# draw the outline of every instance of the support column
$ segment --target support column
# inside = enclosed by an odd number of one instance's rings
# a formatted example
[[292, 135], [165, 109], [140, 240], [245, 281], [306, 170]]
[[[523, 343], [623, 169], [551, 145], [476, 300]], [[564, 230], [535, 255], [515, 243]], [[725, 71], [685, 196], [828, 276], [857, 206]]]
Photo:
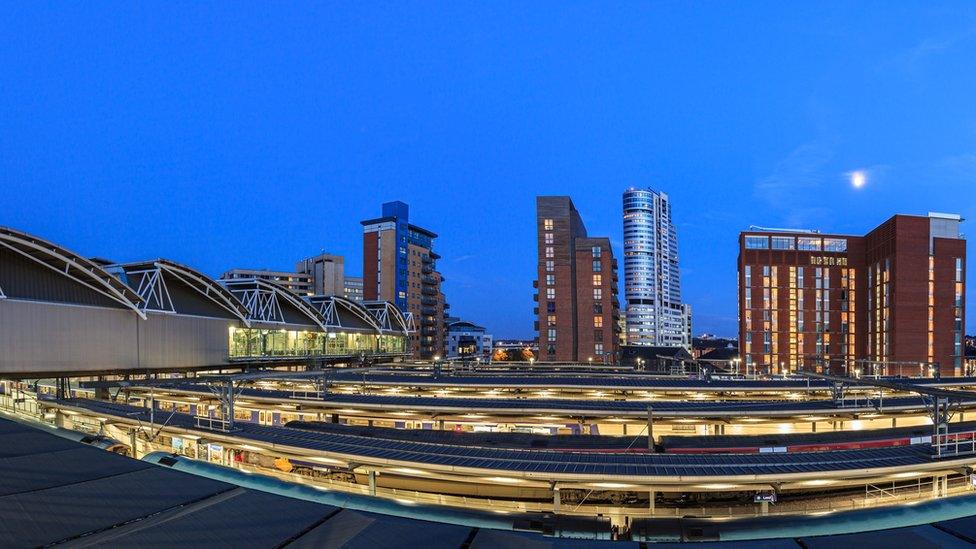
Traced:
[[653, 410], [652, 406], [648, 406], [647, 411], [647, 423], [648, 449], [652, 451], [654, 443], [653, 418]]
[[892, 428], [896, 428], [897, 424], [897, 419], [893, 417], [891, 419], [891, 426]]
[[811, 432], [816, 433], [817, 431], [817, 424], [814, 420], [814, 422], [811, 422]]
[[371, 496], [376, 496], [376, 472], [373, 470], [369, 470], [368, 475], [369, 491]]
[[137, 443], [137, 431], [135, 428], [131, 428], [129, 432], [129, 441], [133, 459], [140, 459], [140, 456], [138, 456]]
[[760, 511], [762, 516], [767, 516], [769, 513], [769, 502], [767, 501], [762, 501], [760, 507]]
[[655, 510], [655, 506], [656, 504], [655, 500], [656, 496], [656, 491], [652, 489], [649, 492], [649, 504], [648, 508], [651, 512], [653, 514]]
[[560, 511], [561, 500], [560, 495], [560, 491], [558, 486], [554, 486], [552, 490], [553, 492], [553, 513], [559, 513]]
[[443, 431], [445, 427], [445, 423], [444, 419], [439, 419], [438, 422], [438, 429], [442, 431]]

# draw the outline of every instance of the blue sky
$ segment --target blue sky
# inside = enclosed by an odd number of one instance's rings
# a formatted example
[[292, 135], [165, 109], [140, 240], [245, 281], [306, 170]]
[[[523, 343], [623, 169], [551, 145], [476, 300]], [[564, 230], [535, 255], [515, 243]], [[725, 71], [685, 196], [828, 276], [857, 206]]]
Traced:
[[[124, 260], [169, 257], [215, 275], [230, 267], [284, 268], [323, 249], [345, 255], [352, 275], [361, 271], [361, 220], [379, 215], [380, 202], [398, 199], [410, 203], [412, 220], [437, 232], [450, 309], [506, 337], [532, 337], [535, 194], [572, 195], [592, 235], [610, 236], [619, 250], [621, 193], [628, 186], [647, 186], [670, 193], [678, 226], [684, 297], [695, 309], [696, 332], [734, 333], [736, 236], [751, 224], [863, 233], [894, 213], [956, 212], [976, 221], [976, 8], [970, 3], [890, 2], [390, 3], [136, 3], [50, 4], [8, 4], [0, 21], [0, 224], [36, 233], [82, 253]], [[853, 190], [844, 175], [858, 169], [868, 172], [867, 186]]]

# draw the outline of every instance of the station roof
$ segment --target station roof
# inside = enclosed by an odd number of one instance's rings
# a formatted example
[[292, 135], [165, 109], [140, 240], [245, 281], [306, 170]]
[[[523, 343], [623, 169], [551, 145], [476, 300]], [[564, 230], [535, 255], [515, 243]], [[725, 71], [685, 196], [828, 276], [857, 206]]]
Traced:
[[[850, 399], [839, 403], [829, 400], [710, 401], [702, 400], [658, 400], [648, 401], [626, 400], [618, 401], [601, 399], [497, 398], [422, 397], [367, 394], [344, 394], [328, 393], [322, 398], [297, 397], [292, 391], [245, 388], [240, 391], [240, 396], [245, 398], [325, 408], [349, 408], [392, 411], [421, 410], [431, 414], [465, 414], [476, 413], [502, 416], [561, 415], [571, 417], [645, 417], [650, 406], [655, 417], [691, 418], [752, 417], [790, 417], [810, 415], [845, 415], [883, 411], [901, 412], [928, 409], [923, 397], [885, 397], [882, 402], [866, 398]], [[192, 394], [210, 394], [209, 388], [188, 383], [172, 385], [167, 390]], [[976, 406], [976, 399], [960, 399], [963, 406]]]
[[[273, 547], [277, 546], [367, 548], [388, 546], [443, 547], [484, 546], [496, 537], [478, 538], [487, 530], [353, 510], [271, 494], [189, 474], [122, 456], [64, 438], [38, 428], [0, 417], [0, 547], [41, 546], [72, 542], [93, 546]], [[502, 531], [499, 539], [546, 543], [551, 539], [535, 534], [517, 535]], [[575, 546], [574, 540], [556, 540]]]
[[[760, 483], [765, 476], [771, 479], [800, 478], [804, 475], [857, 474], [884, 469], [941, 466], [926, 445], [830, 452], [703, 455], [581, 452], [487, 448], [476, 448], [446, 444], [403, 441], [337, 433], [317, 432], [239, 422], [232, 436], [250, 444], [269, 444], [281, 449], [290, 447], [305, 452], [319, 452], [358, 463], [408, 464], [459, 473], [482, 474], [500, 471], [533, 479], [586, 481], [609, 476], [658, 483], [681, 483], [693, 479], [727, 479], [746, 478]], [[125, 422], [148, 421], [148, 413], [145, 409], [129, 405], [79, 399], [61, 401], [65, 407], [83, 410]], [[193, 416], [174, 412], [168, 423], [169, 427], [198, 432]]]
[[142, 299], [136, 292], [96, 263], [56, 244], [32, 235], [6, 227], [0, 227], [0, 247], [6, 248], [27, 259], [58, 273], [66, 281], [70, 280], [107, 298], [116, 304], [132, 310], [141, 317], [146, 318], [140, 307]]
[[[503, 548], [636, 549], [639, 543], [550, 538], [534, 533], [475, 528], [353, 510], [274, 495], [138, 461], [63, 438], [39, 428], [0, 418], [0, 546], [43, 546], [67, 542], [80, 542], [90, 546], [283, 547], [340, 547], [348, 549], [399, 546], [440, 548], [481, 547]], [[865, 549], [906, 545], [948, 547], [969, 546], [976, 537], [976, 517], [971, 516], [918, 525], [842, 535], [791, 537], [754, 541], [696, 543], [702, 549], [860, 547]], [[843, 513], [828, 519], [850, 527]], [[679, 543], [654, 543], [654, 547], [684, 547]], [[783, 517], [767, 517], [778, 524]]]

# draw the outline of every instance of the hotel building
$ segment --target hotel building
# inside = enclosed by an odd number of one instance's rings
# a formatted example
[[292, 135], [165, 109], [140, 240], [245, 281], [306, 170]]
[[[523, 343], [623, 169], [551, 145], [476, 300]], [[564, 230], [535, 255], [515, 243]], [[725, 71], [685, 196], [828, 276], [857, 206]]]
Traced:
[[896, 215], [863, 236], [824, 234], [812, 231], [751, 230], [740, 233], [738, 266], [739, 288], [739, 337], [744, 368], [751, 372], [783, 373], [799, 370], [825, 370], [844, 373], [856, 365], [864, 373], [961, 375], [964, 360], [966, 243], [959, 231], [960, 216], [931, 213], [927, 216]]

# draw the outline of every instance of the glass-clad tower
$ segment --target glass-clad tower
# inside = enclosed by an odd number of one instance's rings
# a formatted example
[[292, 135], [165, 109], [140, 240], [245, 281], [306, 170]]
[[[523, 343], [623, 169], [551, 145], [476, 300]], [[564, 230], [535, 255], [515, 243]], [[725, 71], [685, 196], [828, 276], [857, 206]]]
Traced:
[[624, 270], [626, 310], [626, 337], [628, 345], [661, 346], [672, 347], [689, 346], [690, 342], [685, 334], [685, 321], [682, 310], [676, 231], [672, 221], [670, 201], [667, 194], [649, 189], [631, 189], [623, 193]]

